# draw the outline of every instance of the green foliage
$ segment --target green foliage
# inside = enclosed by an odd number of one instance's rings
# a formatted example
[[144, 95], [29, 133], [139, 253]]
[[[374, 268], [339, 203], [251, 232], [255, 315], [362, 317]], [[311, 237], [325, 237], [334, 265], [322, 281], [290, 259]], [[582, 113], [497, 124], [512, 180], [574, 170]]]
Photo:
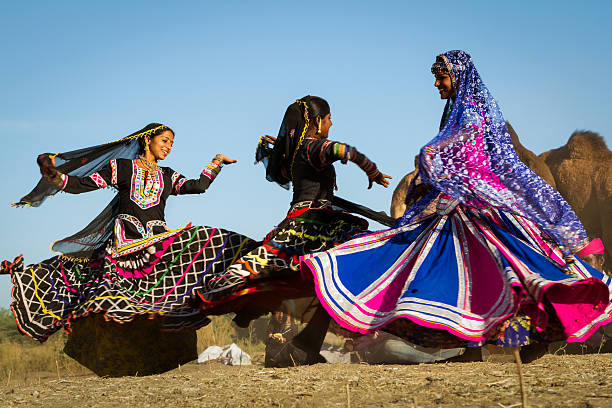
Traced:
[[25, 336], [22, 336], [17, 327], [14, 317], [13, 313], [9, 310], [4, 308], [0, 308], [0, 342], [13, 341], [21, 342], [26, 341], [32, 341]]

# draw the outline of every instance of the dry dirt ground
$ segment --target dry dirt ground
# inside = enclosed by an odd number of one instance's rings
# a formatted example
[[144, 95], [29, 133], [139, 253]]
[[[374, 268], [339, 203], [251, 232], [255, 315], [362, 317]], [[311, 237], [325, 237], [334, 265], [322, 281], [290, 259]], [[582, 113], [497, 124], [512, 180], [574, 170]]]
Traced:
[[[477, 363], [448, 363], [412, 365], [319, 364], [314, 366], [282, 369], [268, 369], [260, 365], [242, 366], [226, 366], [219, 363], [200, 365], [190, 364], [164, 374], [145, 377], [101, 378], [94, 375], [39, 377], [20, 384], [16, 382], [0, 385], [0, 407], [140, 407], [375, 407], [519, 407], [521, 400], [516, 365], [512, 362], [481, 362]], [[523, 366], [529, 407], [612, 407], [612, 354], [562, 356], [549, 355]]]

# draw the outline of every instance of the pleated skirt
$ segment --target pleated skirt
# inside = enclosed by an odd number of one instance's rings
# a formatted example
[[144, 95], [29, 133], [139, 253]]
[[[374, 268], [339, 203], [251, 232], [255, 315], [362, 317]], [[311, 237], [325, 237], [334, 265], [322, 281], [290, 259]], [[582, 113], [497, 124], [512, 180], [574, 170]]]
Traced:
[[205, 226], [188, 227], [157, 243], [125, 257], [114, 258], [108, 248], [101, 251], [95, 259], [85, 261], [56, 256], [42, 262], [10, 270], [13, 286], [11, 308], [21, 331], [36, 340], [43, 341], [50, 335], [60, 329], [70, 331], [70, 322], [91, 313], [103, 313], [105, 318], [120, 323], [131, 322], [137, 314], [163, 318], [163, 330], [178, 330], [188, 327], [197, 329], [211, 321], [201, 309], [201, 300], [206, 298], [218, 288], [210, 283], [241, 256], [258, 244], [246, 236], [218, 228]]
[[369, 333], [382, 329], [421, 345], [452, 347], [481, 344], [488, 342], [506, 346], [520, 346], [536, 341], [566, 340], [572, 342], [585, 340], [599, 327], [612, 321], [612, 307], [610, 301], [610, 278], [579, 259], [566, 263], [558, 246], [540, 229], [526, 218], [494, 209], [476, 209], [464, 206], [448, 197], [439, 199], [435, 213], [407, 225], [358, 237], [327, 251], [303, 256], [300, 261], [303, 278], [314, 280], [316, 293], [321, 303], [340, 326], [356, 333]]

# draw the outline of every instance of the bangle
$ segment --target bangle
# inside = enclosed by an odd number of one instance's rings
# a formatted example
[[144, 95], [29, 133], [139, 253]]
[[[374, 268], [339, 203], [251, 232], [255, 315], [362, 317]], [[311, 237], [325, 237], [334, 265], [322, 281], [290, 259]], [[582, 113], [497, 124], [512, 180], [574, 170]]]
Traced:
[[62, 173], [58, 172], [57, 172], [55, 176], [48, 176], [50, 181], [62, 190], [65, 188], [67, 181], [67, 176]]
[[219, 158], [216, 156], [212, 158], [211, 163], [217, 164], [216, 165], [220, 168], [224, 167], [223, 166], [223, 161]]

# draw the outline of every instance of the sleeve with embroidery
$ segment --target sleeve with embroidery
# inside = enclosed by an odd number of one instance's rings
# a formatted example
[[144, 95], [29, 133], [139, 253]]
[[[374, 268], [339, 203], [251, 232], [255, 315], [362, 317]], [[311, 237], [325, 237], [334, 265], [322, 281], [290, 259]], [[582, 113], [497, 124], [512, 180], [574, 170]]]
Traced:
[[371, 179], [375, 178], [379, 173], [376, 164], [370, 160], [363, 154], [359, 152], [356, 148], [346, 144], [328, 140], [308, 140], [306, 147], [306, 152], [309, 163], [315, 168], [319, 169], [331, 164], [339, 159], [344, 164], [350, 161], [358, 165], [367, 175]]
[[202, 172], [199, 179], [190, 179], [177, 172], [173, 172], [171, 177], [173, 185], [172, 194], [176, 195], [183, 194], [199, 194], [204, 193], [220, 172], [221, 166], [214, 162], [210, 162]]
[[117, 165], [116, 160], [111, 160], [108, 164], [98, 171], [84, 177], [73, 176], [61, 174], [61, 183], [60, 188], [68, 193], [75, 194], [91, 191], [98, 189], [117, 185]]

